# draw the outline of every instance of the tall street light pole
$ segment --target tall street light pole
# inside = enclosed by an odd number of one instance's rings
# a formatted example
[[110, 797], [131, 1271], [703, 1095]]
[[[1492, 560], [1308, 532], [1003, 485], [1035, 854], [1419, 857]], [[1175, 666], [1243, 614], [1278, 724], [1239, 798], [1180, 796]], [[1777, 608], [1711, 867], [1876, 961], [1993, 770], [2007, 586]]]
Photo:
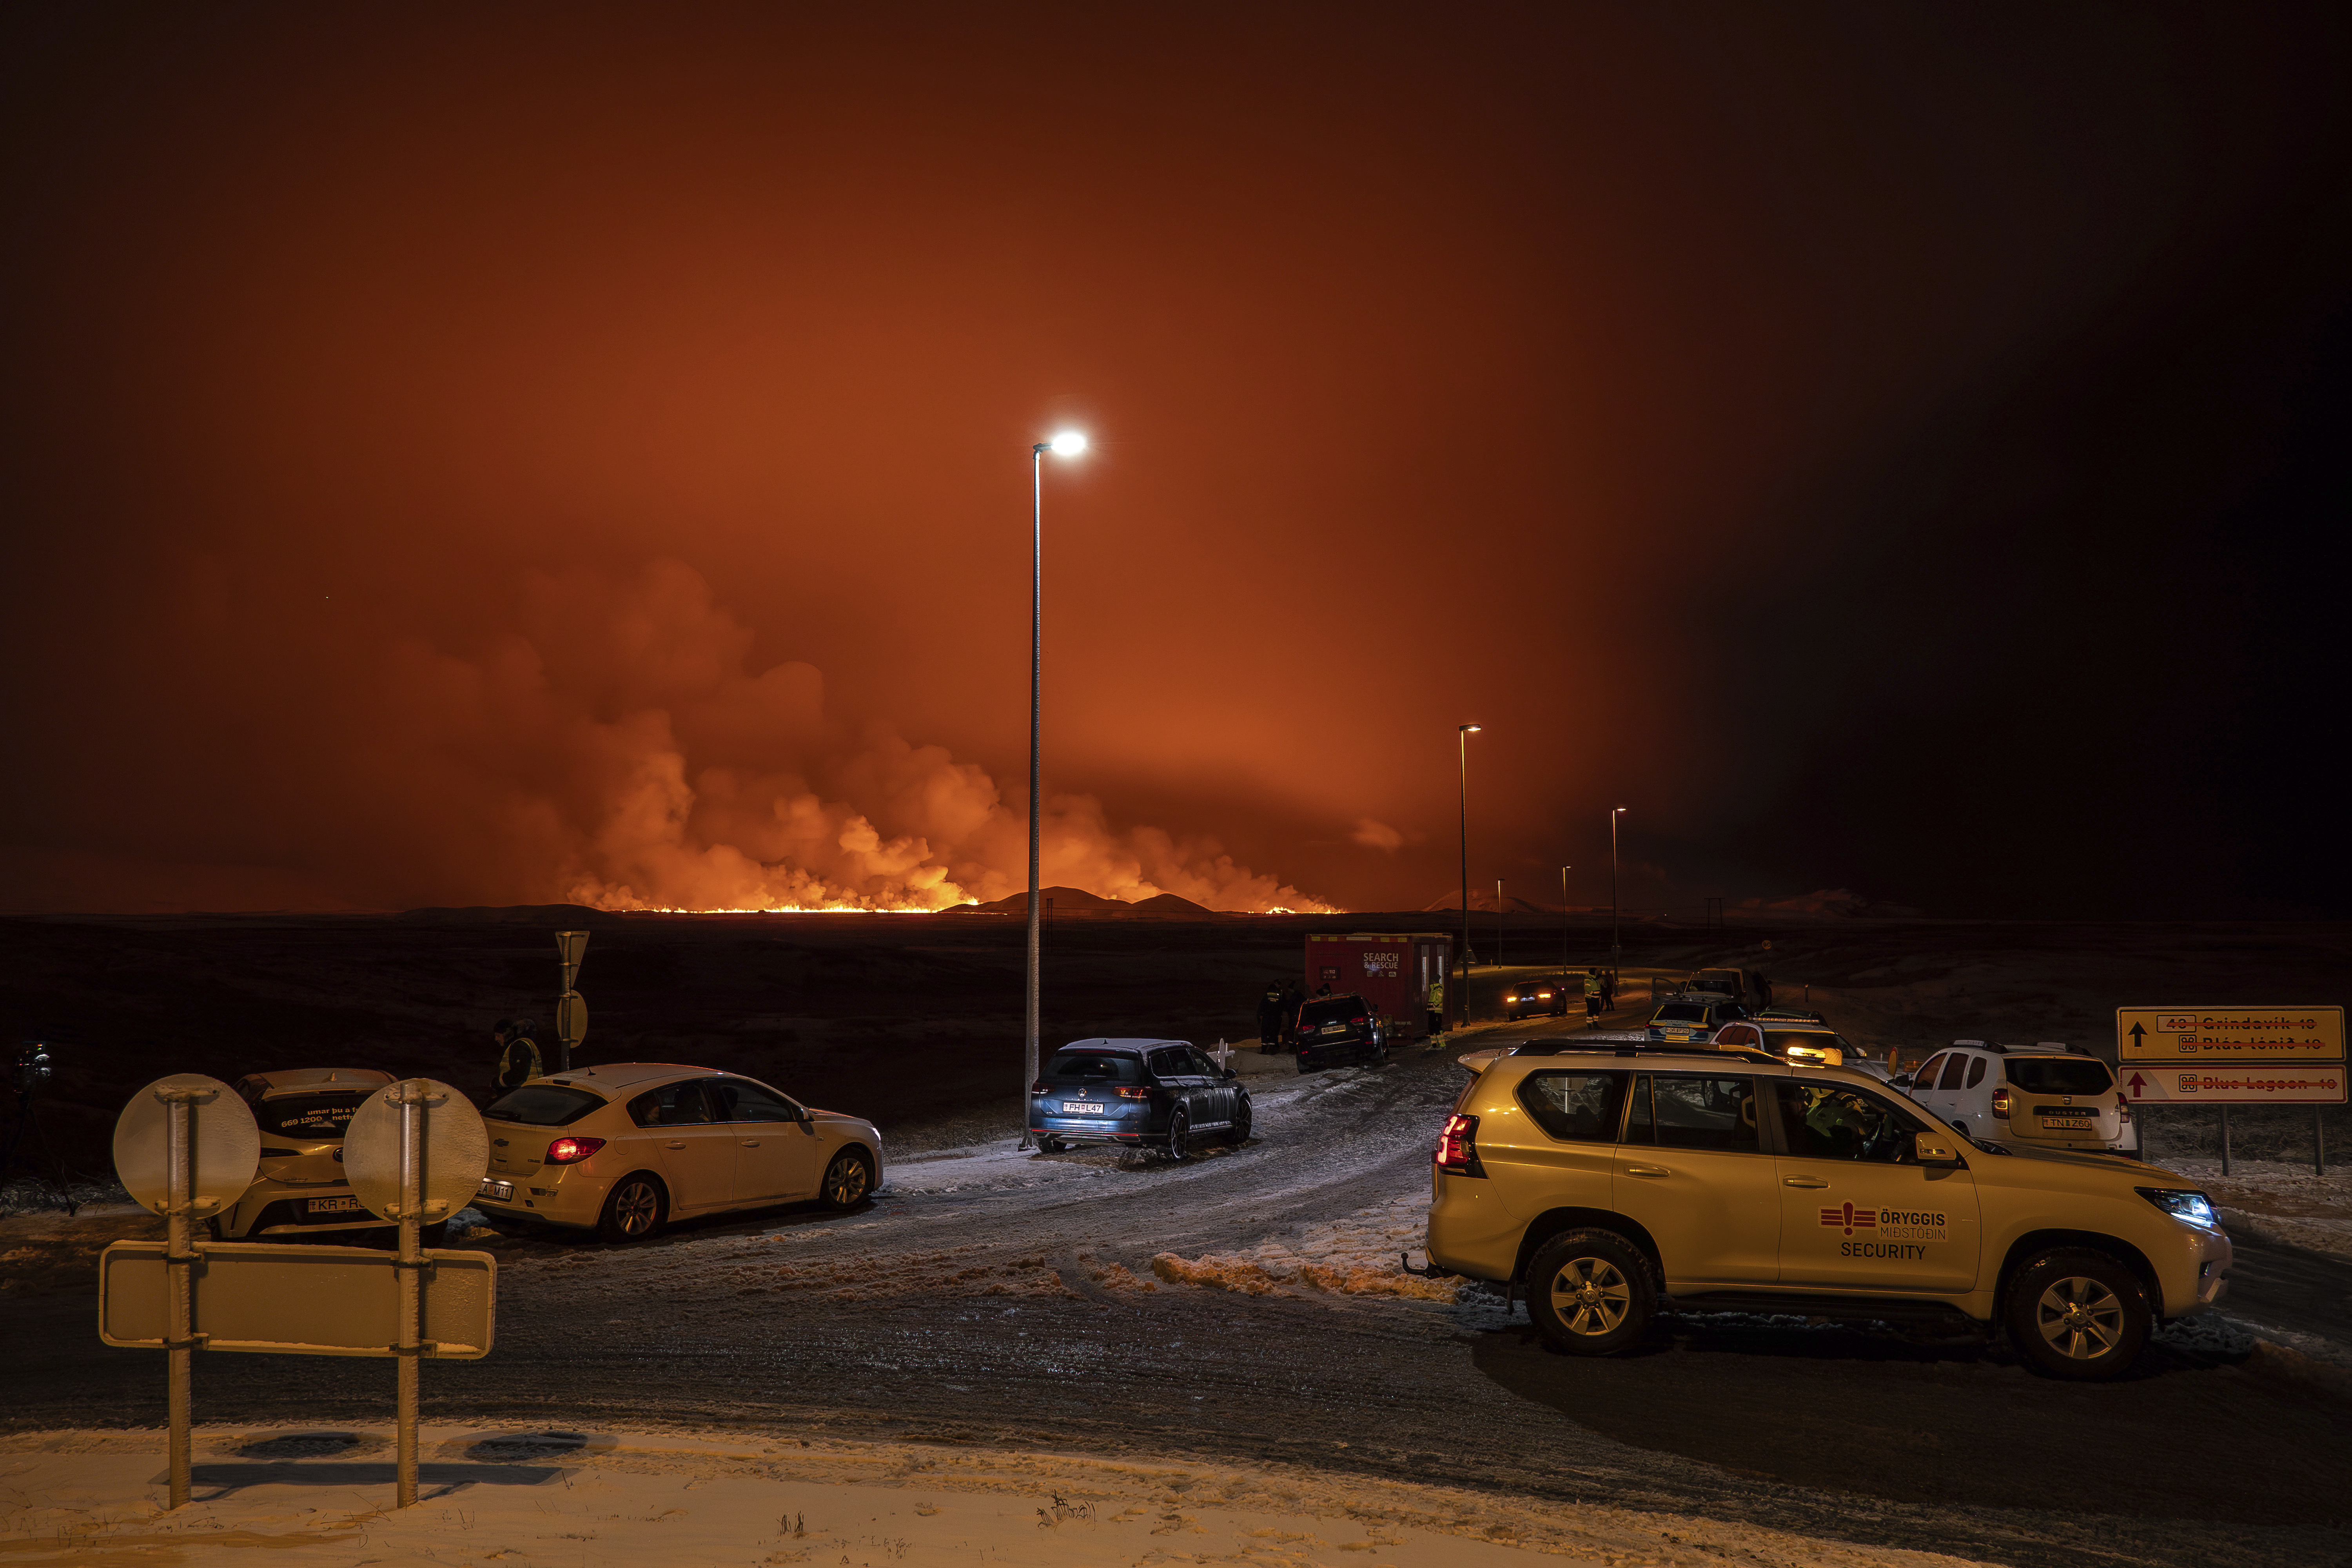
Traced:
[[1568, 874], [1573, 866], [1564, 866], [1560, 868], [1563, 908], [1561, 984], [1564, 987], [1570, 966], [1570, 931], [1568, 896]]
[[1076, 457], [1087, 448], [1086, 436], [1067, 430], [1033, 447], [1033, 593], [1031, 710], [1028, 822], [1028, 889], [1027, 908], [1024, 1068], [1021, 1097], [1022, 1150], [1031, 1147], [1028, 1109], [1032, 1086], [1037, 1081], [1040, 1067], [1041, 999], [1040, 974], [1041, 937], [1040, 876], [1042, 632], [1042, 458], [1049, 450], [1060, 457]]
[[1467, 989], [1471, 960], [1471, 934], [1470, 908], [1467, 896], [1466, 811], [1466, 734], [1481, 731], [1482, 727], [1475, 724], [1457, 725], [1460, 780], [1461, 903], [1463, 924], [1463, 1016], [1466, 1022], [1468, 1006]]
[[1619, 882], [1618, 819], [1628, 809], [1621, 806], [1612, 809], [1610, 816], [1612, 859], [1612, 941], [1610, 971], [1613, 984], [1619, 977], [1621, 952], [1619, 928]]

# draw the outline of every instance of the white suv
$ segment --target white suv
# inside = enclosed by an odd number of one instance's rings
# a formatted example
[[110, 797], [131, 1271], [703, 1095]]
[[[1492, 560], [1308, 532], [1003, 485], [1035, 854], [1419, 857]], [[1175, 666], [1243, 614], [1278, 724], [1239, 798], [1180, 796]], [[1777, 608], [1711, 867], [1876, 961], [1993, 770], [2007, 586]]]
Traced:
[[2050, 1041], [2029, 1047], [1963, 1039], [1892, 1083], [1946, 1122], [1972, 1139], [2040, 1148], [2131, 1152], [2137, 1149], [2137, 1131], [2112, 1069], [2100, 1059]]

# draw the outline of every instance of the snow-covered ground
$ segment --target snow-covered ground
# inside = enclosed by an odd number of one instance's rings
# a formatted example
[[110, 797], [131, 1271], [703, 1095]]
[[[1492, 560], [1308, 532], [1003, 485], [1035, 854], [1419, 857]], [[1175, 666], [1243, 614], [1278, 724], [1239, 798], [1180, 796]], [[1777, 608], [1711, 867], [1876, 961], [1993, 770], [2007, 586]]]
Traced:
[[242, 1558], [286, 1568], [360, 1568], [361, 1564], [557, 1563], [568, 1568], [697, 1564], [1088, 1568], [1112, 1563], [1243, 1563], [1272, 1568], [1508, 1568], [1541, 1558], [1635, 1568], [1959, 1568], [1965, 1558], [1811, 1539], [1750, 1524], [1598, 1506], [1549, 1503], [1295, 1468], [1131, 1459], [715, 1433], [562, 1432], [426, 1426], [421, 1435], [420, 1503], [394, 1509], [389, 1431], [206, 1426], [198, 1430], [193, 1502], [166, 1511], [162, 1433], [49, 1432], [0, 1439], [0, 1545], [12, 1564], [216, 1563]]

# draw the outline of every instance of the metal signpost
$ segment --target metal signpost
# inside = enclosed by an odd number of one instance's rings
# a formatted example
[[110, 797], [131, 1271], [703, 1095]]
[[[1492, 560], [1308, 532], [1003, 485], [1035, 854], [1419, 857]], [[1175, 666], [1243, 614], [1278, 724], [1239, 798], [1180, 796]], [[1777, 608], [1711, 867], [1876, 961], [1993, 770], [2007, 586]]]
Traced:
[[422, 1300], [425, 1274], [434, 1265], [421, 1247], [421, 1226], [447, 1220], [471, 1200], [488, 1167], [488, 1137], [480, 1115], [458, 1090], [435, 1080], [411, 1078], [381, 1089], [356, 1110], [344, 1138], [344, 1167], [353, 1193], [370, 1211], [398, 1223], [398, 1285], [396, 1504], [404, 1509], [415, 1503], [419, 1357], [438, 1352], [438, 1345], [425, 1337]]
[[259, 1166], [259, 1131], [250, 1110], [226, 1084], [204, 1075], [184, 1074], [159, 1079], [134, 1096], [119, 1120], [112, 1148], [117, 1173], [134, 1201], [168, 1219], [167, 1241], [158, 1258], [167, 1307], [160, 1347], [166, 1349], [170, 1508], [184, 1506], [189, 1500], [192, 1411], [192, 1352], [203, 1342], [195, 1329], [195, 1266], [202, 1261], [194, 1241], [194, 1223], [231, 1207], [252, 1184]]
[[575, 931], [555, 932], [562, 974], [562, 991], [556, 1000], [555, 1025], [559, 1044], [556, 1072], [570, 1071], [572, 1050], [583, 1041], [587, 1025], [587, 1007], [575, 990], [577, 975], [591, 932]]
[[190, 1352], [195, 1349], [399, 1358], [398, 1505], [415, 1500], [417, 1358], [475, 1359], [488, 1353], [495, 1317], [495, 1261], [488, 1253], [422, 1249], [420, 1228], [462, 1209], [488, 1169], [488, 1131], [471, 1104], [449, 1086], [421, 1079], [388, 1085], [359, 1108], [346, 1134], [343, 1163], [354, 1192], [370, 1210], [401, 1226], [397, 1255], [369, 1248], [194, 1241], [193, 1222], [232, 1205], [252, 1184], [259, 1165], [259, 1133], [249, 1110], [225, 1083], [197, 1075], [179, 1075], [152, 1083], [128, 1104], [115, 1131], [115, 1166], [134, 1199], [171, 1220], [167, 1242], [115, 1242], [100, 1256], [100, 1333], [109, 1345], [164, 1349], [170, 1356], [170, 1507], [189, 1500]]
[[2235, 1103], [2309, 1104], [2314, 1107], [2315, 1169], [2326, 1174], [2323, 1106], [2347, 1101], [2342, 1007], [2338, 1005], [2127, 1007], [2116, 1009], [2118, 1079], [2132, 1105], [2208, 1103], [2221, 1107], [2223, 1174], [2231, 1173], [2229, 1105]]

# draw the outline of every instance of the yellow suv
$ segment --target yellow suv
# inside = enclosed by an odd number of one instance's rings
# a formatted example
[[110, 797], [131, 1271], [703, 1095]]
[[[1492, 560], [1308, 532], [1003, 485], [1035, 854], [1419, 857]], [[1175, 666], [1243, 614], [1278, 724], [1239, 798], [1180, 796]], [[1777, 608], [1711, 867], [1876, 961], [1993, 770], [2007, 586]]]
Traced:
[[1487, 1062], [1457, 1100], [1436, 1152], [1427, 1248], [1433, 1266], [1525, 1291], [1531, 1319], [1551, 1342], [1572, 1353], [1608, 1354], [1635, 1343], [1662, 1308], [2001, 1325], [2025, 1360], [2052, 1376], [2095, 1381], [2123, 1373], [2155, 1324], [2211, 1306], [2226, 1290], [2232, 1249], [2204, 1195], [2168, 1173], [2111, 1156], [1970, 1143], [1888, 1085], [1852, 1068], [1790, 1067], [1762, 1053], [1577, 1043], [1531, 1043]]

